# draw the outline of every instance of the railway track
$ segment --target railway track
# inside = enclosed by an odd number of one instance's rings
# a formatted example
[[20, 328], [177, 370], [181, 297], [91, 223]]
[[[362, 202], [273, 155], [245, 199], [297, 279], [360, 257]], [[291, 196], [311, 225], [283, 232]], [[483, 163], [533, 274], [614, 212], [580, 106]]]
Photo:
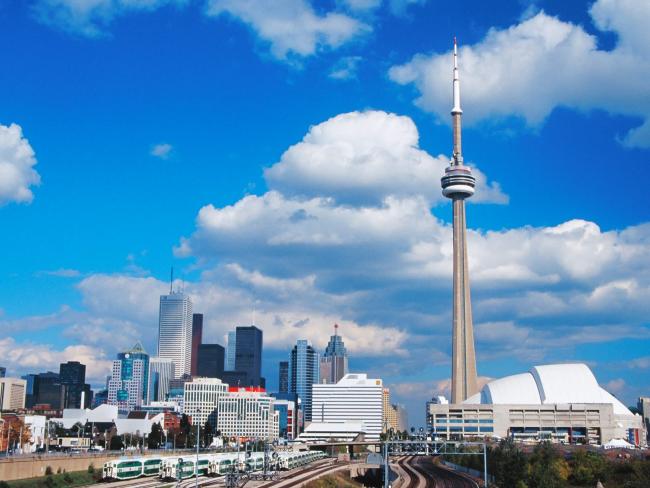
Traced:
[[296, 473], [291, 474], [285, 478], [261, 486], [258, 488], [275, 487], [289, 488], [291, 487], [298, 486], [303, 483], [312, 479], [316, 478], [333, 471], [344, 468], [344, 466], [337, 465], [332, 462], [330, 462], [325, 465], [321, 465], [315, 469], [313, 467], [310, 469], [304, 469]]
[[415, 465], [427, 478], [433, 480], [433, 484], [427, 484], [426, 487], [439, 488], [480, 488], [478, 483], [473, 479], [467, 475], [440, 466], [433, 463], [432, 459], [428, 458], [422, 462], [420, 462]]

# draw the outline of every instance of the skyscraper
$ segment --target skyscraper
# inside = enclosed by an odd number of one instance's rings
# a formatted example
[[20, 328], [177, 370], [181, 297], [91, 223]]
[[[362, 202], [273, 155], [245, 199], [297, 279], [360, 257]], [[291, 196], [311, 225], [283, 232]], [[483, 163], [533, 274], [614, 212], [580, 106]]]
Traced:
[[302, 402], [302, 409], [304, 413], [304, 421], [311, 421], [312, 417], [312, 386], [318, 382], [319, 374], [319, 356], [308, 340], [298, 340], [291, 352], [290, 371], [290, 391], [296, 393]]
[[64, 391], [60, 382], [60, 378], [59, 374], [49, 371], [48, 372], [38, 374], [34, 379], [33, 391], [34, 397], [33, 404], [49, 405], [53, 409], [62, 409], [64, 404]]
[[289, 361], [279, 361], [279, 387], [278, 391], [281, 393], [286, 393], [290, 390], [288, 389], [289, 385]]
[[203, 314], [195, 313], [194, 312], [192, 322], [192, 342], [191, 365], [191, 373], [193, 376], [197, 375], [198, 367], [198, 363], [199, 347], [202, 342]]
[[115, 405], [121, 410], [130, 411], [142, 405], [143, 401], [147, 398], [148, 392], [149, 356], [141, 345], [138, 341], [131, 350], [117, 354], [117, 360], [113, 361], [112, 374], [111, 378], [108, 383], [108, 404]]
[[173, 291], [168, 295], [162, 295], [160, 298], [159, 321], [158, 357], [172, 360], [175, 365], [174, 376], [179, 379], [183, 374], [191, 374], [192, 326], [193, 319], [191, 298], [183, 293]]
[[236, 332], [232, 331], [228, 332], [226, 349], [225, 354], [225, 362], [224, 367], [225, 371], [235, 371], [236, 345]]
[[344, 343], [338, 333], [338, 324], [335, 324], [335, 334], [330, 336], [330, 340], [327, 346], [324, 354], [320, 361], [320, 367], [319, 382], [332, 384], [336, 383], [348, 373], [348, 358], [346, 349]]
[[224, 369], [224, 347], [218, 344], [200, 344], [198, 350], [197, 367], [197, 371], [196, 375], [200, 377], [217, 378], [221, 379], [223, 377]]
[[6, 368], [4, 367], [0, 367], [0, 378], [4, 378], [6, 375]]
[[[90, 385], [85, 383], [86, 366], [77, 361], [69, 361], [66, 363], [61, 363], [59, 375], [61, 385], [64, 387], [64, 408], [76, 409], [89, 407], [91, 402], [90, 389]], [[82, 396], [84, 397], [84, 405], [81, 404]]]
[[236, 328], [236, 341], [235, 370], [241, 373], [245, 373], [247, 378], [247, 384], [242, 386], [264, 386], [264, 380], [261, 376], [262, 353], [263, 335], [262, 331], [253, 325], [249, 326], [241, 326]]
[[162, 358], [155, 357], [150, 358], [149, 367], [149, 382], [147, 403], [151, 403], [153, 401], [165, 401], [170, 388], [170, 382], [174, 377], [174, 370], [175, 366], [173, 360]]
[[451, 113], [453, 121], [453, 153], [451, 163], [441, 180], [443, 196], [452, 199], [453, 211], [453, 323], [452, 346], [452, 380], [451, 391], [452, 403], [457, 404], [478, 392], [469, 279], [466, 235], [465, 200], [474, 194], [475, 180], [470, 168], [463, 164], [461, 136], [461, 121], [462, 111], [460, 103], [460, 92], [457, 59], [457, 45], [454, 39], [453, 94], [453, 107]]

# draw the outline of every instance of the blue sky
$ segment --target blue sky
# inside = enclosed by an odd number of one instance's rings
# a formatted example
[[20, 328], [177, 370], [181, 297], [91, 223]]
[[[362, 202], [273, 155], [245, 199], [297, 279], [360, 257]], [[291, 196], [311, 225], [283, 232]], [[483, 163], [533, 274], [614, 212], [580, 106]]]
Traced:
[[630, 404], [649, 390], [650, 206], [644, 184], [650, 178], [650, 56], [647, 51], [650, 10], [643, 0], [501, 2], [497, 5], [468, 0], [444, 4], [430, 0], [280, 0], [270, 9], [268, 1], [194, 0], [93, 0], [0, 1], [0, 40], [4, 46], [0, 75], [0, 222], [4, 231], [0, 277], [0, 361], [14, 374], [46, 370], [62, 360], [95, 358], [89, 373], [100, 384], [116, 351], [139, 339], [154, 350], [158, 295], [165, 290], [171, 264], [206, 317], [207, 339], [221, 342], [228, 329], [255, 319], [265, 332], [265, 372], [272, 388], [277, 382], [277, 365], [297, 338], [308, 338], [322, 349], [336, 321], [351, 352], [352, 368], [382, 377], [419, 423], [424, 399], [445, 388], [450, 372], [450, 207], [439, 194], [439, 176], [450, 154], [451, 41], [458, 36], [464, 115], [464, 155], [483, 177], [468, 210], [474, 308], [480, 375], [494, 378], [549, 361], [587, 361], [602, 384]]

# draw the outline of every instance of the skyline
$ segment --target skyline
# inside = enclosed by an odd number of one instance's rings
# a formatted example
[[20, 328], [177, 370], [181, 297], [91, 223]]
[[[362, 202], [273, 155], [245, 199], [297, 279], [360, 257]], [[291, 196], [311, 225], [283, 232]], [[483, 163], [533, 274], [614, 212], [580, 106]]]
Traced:
[[[650, 17], [641, 1], [510, 3], [487, 13], [476, 1], [443, 7], [420, 1], [394, 11], [395, 2], [363, 11], [357, 7], [380, 2], [287, 2], [318, 18], [316, 32], [299, 42], [267, 30], [263, 22], [225, 2], [153, 2], [147, 12], [124, 9], [67, 22], [65, 14], [48, 23], [41, 17], [73, 1], [6, 2], [0, 9], [1, 37], [17, 49], [6, 56], [6, 76], [0, 78], [0, 156], [39, 173], [24, 172], [23, 187], [34, 195], [28, 206], [26, 191], [0, 189], [0, 219], [15, 238], [2, 244], [6, 267], [3, 271], [0, 353], [10, 371], [29, 372], [66, 360], [85, 361], [95, 385], [117, 351], [141, 339], [152, 353], [159, 296], [168, 289], [167, 272], [173, 263], [200, 313], [205, 313], [204, 341], [224, 343], [226, 330], [255, 321], [265, 332], [264, 375], [272, 386], [277, 380], [277, 361], [285, 358], [296, 339], [308, 339], [322, 352], [336, 322], [350, 352], [350, 370], [382, 378], [415, 420], [423, 400], [449, 379], [451, 254], [450, 209], [441, 196], [439, 179], [451, 156], [450, 39], [459, 37], [463, 89], [465, 154], [477, 177], [477, 193], [469, 204], [468, 231], [479, 373], [493, 378], [551, 361], [586, 361], [605, 385], [628, 403], [649, 390], [648, 319], [650, 235], [648, 198], [634, 184], [650, 177], [648, 138], [642, 130], [650, 94], [643, 84], [650, 66], [643, 20]], [[481, 86], [487, 72], [497, 81]], [[219, 15], [204, 15], [203, 3]], [[340, 20], [349, 30], [332, 31]], [[101, 26], [101, 31], [88, 31], [88, 23]], [[607, 76], [611, 70], [626, 89]], [[31, 167], [28, 148], [39, 163]]]

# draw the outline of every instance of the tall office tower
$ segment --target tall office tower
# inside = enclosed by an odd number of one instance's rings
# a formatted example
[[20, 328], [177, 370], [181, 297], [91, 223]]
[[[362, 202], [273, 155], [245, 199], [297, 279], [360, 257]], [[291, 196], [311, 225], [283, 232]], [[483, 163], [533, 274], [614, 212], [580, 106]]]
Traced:
[[138, 341], [131, 350], [117, 354], [117, 360], [113, 361], [112, 376], [108, 384], [108, 404], [118, 406], [119, 410], [126, 411], [131, 411], [142, 405], [144, 399], [148, 398], [148, 390], [149, 356], [144, 350], [141, 344]]
[[304, 413], [304, 421], [312, 421], [312, 386], [318, 383], [319, 373], [319, 355], [312, 346], [310, 342], [306, 340], [298, 340], [291, 352], [290, 371], [290, 391], [297, 394], [302, 403], [301, 407]]
[[235, 370], [246, 375], [246, 380], [247, 384], [242, 386], [258, 386], [265, 387], [264, 380], [261, 376], [262, 354], [263, 335], [262, 331], [253, 325], [249, 326], [241, 326], [236, 328], [236, 341]]
[[38, 374], [28, 374], [21, 376], [21, 380], [22, 379], [26, 381], [26, 391], [25, 408], [29, 408], [33, 407], [35, 398], [34, 393], [34, 385], [37, 375]]
[[25, 401], [26, 381], [22, 379], [1, 377], [0, 380], [0, 411], [9, 410], [17, 410], [25, 407]]
[[203, 318], [203, 314], [194, 313], [192, 319], [192, 342], [191, 365], [191, 375], [193, 376], [197, 375], [199, 348], [202, 342]]
[[335, 334], [330, 336], [330, 340], [327, 346], [324, 354], [320, 361], [320, 372], [319, 383], [336, 383], [344, 376], [348, 373], [348, 358], [346, 349], [344, 343], [338, 333], [338, 324], [335, 324]]
[[162, 295], [160, 298], [159, 321], [158, 357], [173, 360], [175, 365], [175, 378], [179, 378], [184, 374], [191, 374], [192, 326], [193, 319], [191, 298], [183, 293], [170, 291], [170, 295]]
[[[70, 362], [60, 364], [59, 376], [61, 384], [64, 388], [64, 408], [76, 409], [83, 408], [89, 408], [91, 399], [90, 396], [90, 386], [85, 383], [86, 366], [77, 361], [68, 361]], [[82, 396], [84, 397], [84, 405], [81, 404]]]
[[222, 379], [224, 371], [224, 347], [218, 344], [201, 344], [198, 349], [197, 368], [197, 376], [201, 377], [216, 378]]
[[149, 362], [149, 382], [147, 403], [151, 403], [153, 401], [165, 401], [167, 397], [170, 387], [170, 381], [175, 377], [174, 372], [175, 365], [171, 359], [152, 357]]
[[319, 422], [335, 424], [345, 422], [362, 422], [366, 440], [378, 440], [382, 431], [383, 415], [383, 388], [381, 379], [369, 379], [366, 374], [348, 374], [336, 384], [314, 384], [313, 389], [313, 413], [312, 418], [313, 422]]
[[289, 361], [279, 361], [279, 387], [278, 391], [281, 393], [287, 393], [289, 390]]
[[34, 380], [34, 385], [33, 389], [34, 393], [34, 405], [49, 405], [53, 409], [62, 409], [64, 404], [64, 389], [60, 382], [60, 378], [59, 374], [49, 371], [48, 372], [38, 374]]
[[457, 59], [457, 45], [454, 39], [453, 96], [453, 107], [451, 113], [453, 120], [453, 156], [450, 164], [441, 180], [443, 196], [452, 199], [453, 211], [453, 324], [452, 347], [452, 376], [451, 395], [453, 404], [458, 404], [478, 392], [469, 279], [466, 235], [465, 200], [473, 195], [475, 190], [475, 179], [469, 167], [463, 164], [461, 137], [461, 119], [460, 92]]
[[226, 350], [225, 363], [224, 367], [225, 371], [235, 371], [236, 345], [236, 331], [228, 332]]
[[0, 367], [0, 378], [4, 378], [6, 375], [6, 368], [4, 367]]

